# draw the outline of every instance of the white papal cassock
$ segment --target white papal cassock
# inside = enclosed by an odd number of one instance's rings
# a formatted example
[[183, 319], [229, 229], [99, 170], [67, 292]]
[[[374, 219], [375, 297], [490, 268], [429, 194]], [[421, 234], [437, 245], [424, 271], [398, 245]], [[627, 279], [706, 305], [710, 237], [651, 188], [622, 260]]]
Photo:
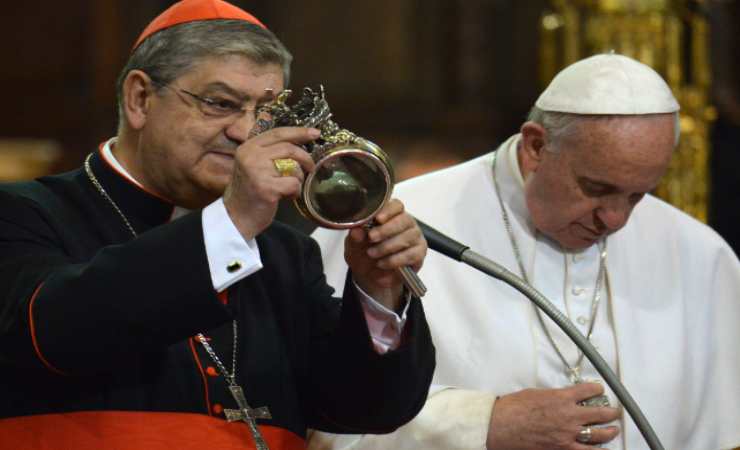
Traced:
[[[612, 293], [610, 299], [604, 287], [591, 340], [641, 407], [666, 449], [717, 450], [740, 446], [740, 302], [740, 263], [731, 249], [713, 230], [649, 194], [636, 207], [625, 227], [607, 238], [607, 269]], [[382, 436], [335, 436], [315, 432], [311, 440], [310, 449], [439, 449], [484, 449], [494, 396], [534, 387], [555, 388], [570, 385], [563, 366], [544, 333], [531, 303], [507, 285], [432, 251], [419, 274], [430, 290], [423, 300], [437, 350], [438, 361], [433, 390], [425, 408], [416, 419], [393, 434]], [[394, 193], [416, 217], [518, 274], [519, 270], [493, 186], [492, 153], [459, 165], [398, 184]], [[599, 262], [597, 246], [569, 254], [534, 230], [524, 202], [523, 184], [516, 157], [518, 134], [497, 149], [496, 176], [530, 280], [586, 334]], [[314, 235], [322, 247], [329, 283], [338, 288], [344, 285], [343, 232], [320, 229]], [[623, 432], [604, 448], [633, 450], [649, 448], [627, 413], [618, 424]], [[571, 365], [579, 357], [575, 345], [545, 316], [545, 322]], [[585, 379], [601, 379], [587, 360], [583, 364]], [[613, 405], [618, 403], [610, 389], [606, 390]]]

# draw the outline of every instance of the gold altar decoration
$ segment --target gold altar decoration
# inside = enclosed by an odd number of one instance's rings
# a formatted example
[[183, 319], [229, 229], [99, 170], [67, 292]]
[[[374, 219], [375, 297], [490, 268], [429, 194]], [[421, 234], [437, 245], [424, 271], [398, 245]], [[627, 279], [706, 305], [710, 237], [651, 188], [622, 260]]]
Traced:
[[24, 138], [0, 138], [0, 182], [7, 182], [27, 180], [49, 174], [55, 164], [61, 156], [60, 146], [54, 141], [49, 140]]
[[708, 24], [700, 12], [706, 0], [550, 0], [548, 8], [542, 15], [540, 25], [541, 37], [540, 72], [542, 84], [546, 86], [559, 70], [580, 59], [594, 54], [614, 51], [634, 58], [652, 67], [664, 77], [681, 105], [680, 118], [681, 131], [680, 142], [665, 176], [656, 191], [658, 196], [702, 221], [707, 222], [708, 196], [711, 183], [708, 170], [709, 150], [709, 126], [716, 116], [716, 111], [709, 102], [710, 66], [708, 51]]

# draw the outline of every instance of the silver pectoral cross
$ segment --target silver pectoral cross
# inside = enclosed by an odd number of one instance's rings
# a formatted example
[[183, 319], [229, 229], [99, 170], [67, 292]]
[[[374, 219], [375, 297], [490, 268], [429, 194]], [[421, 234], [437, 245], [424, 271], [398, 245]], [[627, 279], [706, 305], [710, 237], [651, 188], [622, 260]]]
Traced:
[[228, 422], [243, 421], [249, 426], [255, 441], [257, 450], [270, 450], [263, 438], [256, 424], [256, 419], [272, 419], [271, 413], [267, 407], [260, 407], [252, 409], [248, 404], [242, 389], [239, 385], [229, 385], [230, 392], [239, 406], [239, 410], [224, 409], [224, 413]]
[[580, 367], [568, 367], [566, 373], [570, 380], [572, 384], [578, 384], [583, 382], [580, 372]]
[[[608, 396], [604, 394], [602, 394], [586, 399], [577, 403], [582, 406], [595, 407], [610, 407], [611, 405]], [[571, 379], [574, 384], [587, 383], [601, 383], [601, 380], [587, 380], [582, 378], [578, 369], [572, 370], [570, 372], [572, 377]]]

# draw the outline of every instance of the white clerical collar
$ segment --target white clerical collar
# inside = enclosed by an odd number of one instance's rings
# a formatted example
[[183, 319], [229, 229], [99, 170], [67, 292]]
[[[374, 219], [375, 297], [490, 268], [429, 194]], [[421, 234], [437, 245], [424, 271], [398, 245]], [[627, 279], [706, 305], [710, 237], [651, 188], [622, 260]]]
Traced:
[[513, 141], [511, 145], [504, 149], [506, 153], [509, 166], [513, 176], [522, 188], [524, 187], [524, 181], [518, 159], [518, 150], [521, 140], [521, 136], [519, 133]]
[[517, 155], [518, 148], [521, 138], [521, 134], [516, 134], [511, 137], [501, 145], [495, 157], [498, 159], [495, 169], [501, 192], [502, 198], [507, 205], [514, 219], [531, 235], [535, 236], [536, 232], [526, 205], [526, 201], [524, 191], [524, 181], [521, 173]]
[[101, 152], [104, 160], [111, 166], [121, 175], [129, 181], [137, 186], [142, 189], [144, 189], [143, 185], [133, 178], [129, 173], [120, 163], [115, 157], [112, 152], [112, 146], [116, 144], [117, 138], [113, 137], [104, 143]]
[[[115, 157], [112, 151], [112, 146], [116, 144], [117, 138], [113, 137], [104, 143], [102, 147], [101, 152], [103, 159], [117, 172], [126, 179], [140, 188], [146, 191], [143, 185], [134, 178], [131, 175], [120, 163]], [[171, 221], [183, 216], [191, 212], [192, 211], [178, 206], [175, 206], [170, 220]]]

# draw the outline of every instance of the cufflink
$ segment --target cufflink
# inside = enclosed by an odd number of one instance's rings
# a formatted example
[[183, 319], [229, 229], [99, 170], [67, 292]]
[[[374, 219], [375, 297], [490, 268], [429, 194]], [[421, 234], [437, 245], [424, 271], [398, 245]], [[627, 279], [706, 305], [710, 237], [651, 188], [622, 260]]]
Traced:
[[242, 268], [242, 264], [239, 260], [234, 260], [228, 264], [226, 268], [228, 273], [233, 273], [238, 271]]

